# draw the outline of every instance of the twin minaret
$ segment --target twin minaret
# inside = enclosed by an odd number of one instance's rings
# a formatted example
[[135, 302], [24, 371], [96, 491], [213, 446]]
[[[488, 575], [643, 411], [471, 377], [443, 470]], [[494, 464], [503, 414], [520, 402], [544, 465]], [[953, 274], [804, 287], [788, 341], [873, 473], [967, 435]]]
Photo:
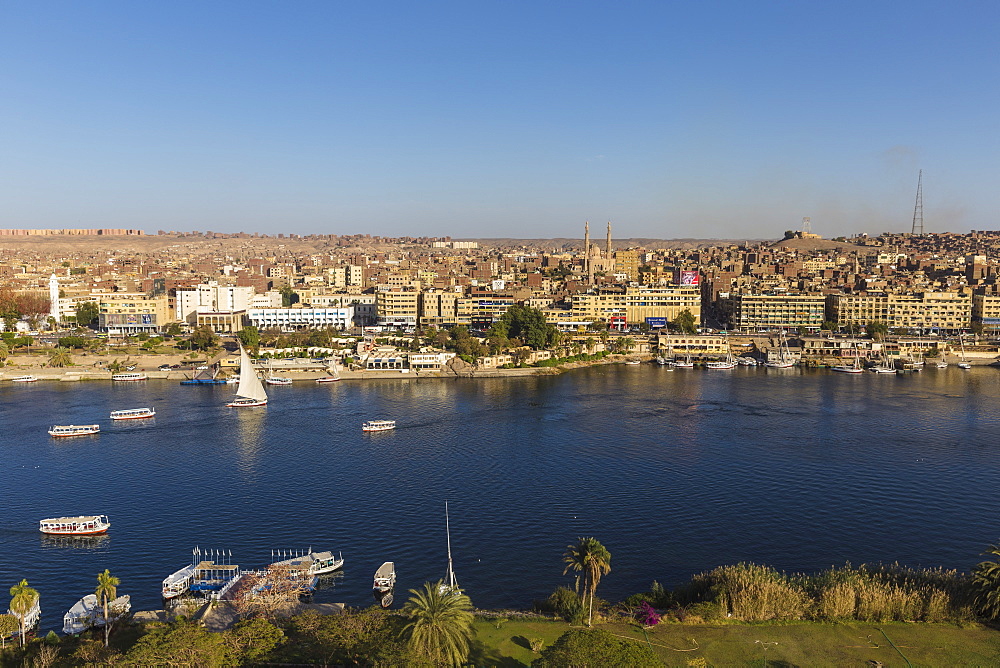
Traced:
[[[600, 250], [596, 249], [592, 249], [590, 241], [589, 220], [585, 224], [584, 253], [584, 271], [587, 277], [588, 282], [593, 282], [593, 257], [595, 254], [600, 258]], [[611, 222], [607, 222], [607, 236], [605, 260], [610, 263], [612, 257], [612, 247]]]

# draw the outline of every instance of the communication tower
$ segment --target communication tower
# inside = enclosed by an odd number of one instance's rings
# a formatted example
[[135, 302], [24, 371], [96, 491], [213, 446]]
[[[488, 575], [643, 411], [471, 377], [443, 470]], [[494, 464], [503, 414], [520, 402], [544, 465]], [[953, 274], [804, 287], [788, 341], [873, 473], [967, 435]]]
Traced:
[[923, 213], [922, 192], [922, 169], [918, 174], [918, 181], [911, 233], [914, 235], [924, 235]]

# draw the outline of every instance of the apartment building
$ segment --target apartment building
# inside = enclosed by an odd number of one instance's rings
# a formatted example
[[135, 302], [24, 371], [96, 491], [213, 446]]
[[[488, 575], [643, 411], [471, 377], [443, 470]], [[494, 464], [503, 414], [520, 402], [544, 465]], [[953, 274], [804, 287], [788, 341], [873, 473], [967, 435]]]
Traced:
[[177, 321], [194, 323], [198, 312], [227, 313], [225, 312], [245, 311], [250, 307], [255, 291], [253, 287], [243, 286], [220, 285], [216, 280], [197, 285], [194, 289], [176, 289], [175, 306], [175, 317]]
[[755, 294], [731, 293], [725, 297], [721, 295], [717, 303], [722, 316], [730, 328], [738, 331], [751, 332], [772, 330], [805, 328], [812, 331], [818, 331], [826, 317], [826, 297], [821, 294]]
[[375, 303], [376, 325], [384, 327], [413, 329], [417, 326], [419, 294], [416, 290], [401, 288], [390, 288], [382, 286], [375, 292]]
[[630, 286], [622, 290], [610, 291], [599, 291], [572, 295], [570, 320], [580, 322], [604, 321], [608, 323], [639, 324], [645, 323], [658, 324], [671, 321], [686, 310], [691, 312], [696, 322], [700, 322], [702, 301], [699, 285], [676, 285], [660, 287], [640, 286]]
[[1000, 295], [975, 294], [972, 299], [972, 312], [971, 317], [974, 324], [982, 325], [985, 332], [993, 334], [1000, 332]]
[[354, 322], [354, 310], [352, 306], [342, 307], [312, 307], [297, 306], [286, 308], [252, 308], [248, 310], [247, 316], [251, 323], [259, 329], [277, 328], [283, 331], [332, 328], [343, 329], [350, 328]]
[[103, 331], [127, 334], [133, 334], [142, 332], [155, 333], [161, 331], [166, 324], [172, 320], [167, 296], [148, 297], [144, 294], [136, 293], [108, 293], [96, 295], [99, 309], [98, 322], [99, 329]]
[[461, 293], [425, 290], [419, 294], [419, 321], [421, 327], [449, 327], [458, 323], [458, 301], [461, 297]]
[[923, 331], [932, 330], [956, 332], [971, 325], [973, 300], [971, 295], [957, 292], [923, 292], [914, 294], [884, 294], [879, 296], [837, 295], [828, 295], [828, 310], [830, 319], [841, 324], [856, 323], [863, 325], [869, 322], [884, 322], [891, 330], [900, 329]]

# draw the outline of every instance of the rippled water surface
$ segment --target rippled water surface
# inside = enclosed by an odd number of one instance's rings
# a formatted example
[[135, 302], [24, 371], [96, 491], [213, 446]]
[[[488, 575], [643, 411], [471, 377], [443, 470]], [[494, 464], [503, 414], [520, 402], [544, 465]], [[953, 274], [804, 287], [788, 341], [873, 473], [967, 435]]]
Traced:
[[[480, 380], [391, 380], [270, 387], [270, 406], [258, 409], [226, 409], [231, 387], [183, 387], [167, 380], [120, 385], [89, 383], [0, 383], [0, 590], [24, 577], [42, 593], [43, 630], [60, 627], [62, 613], [96, 585], [96, 573], [110, 567], [137, 609], [160, 608], [159, 582], [189, 560], [193, 546], [231, 550], [234, 562], [251, 568], [268, 563], [272, 549], [306, 548], [342, 550], [347, 568], [317, 594], [317, 600], [368, 605], [372, 575], [382, 560], [396, 561], [399, 592], [443, 576], [446, 563], [443, 501], [450, 500], [455, 573], [478, 607], [527, 606], [563, 582], [561, 552], [579, 536], [594, 535], [611, 550], [613, 571], [602, 582], [601, 595], [614, 599], [645, 589], [655, 578], [669, 587], [718, 564], [750, 559], [788, 570], [816, 570], [833, 564], [887, 561], [968, 569], [1000, 534], [1000, 421], [1000, 370], [931, 369], [909, 376], [843, 375], [820, 371], [740, 369], [730, 372], [643, 367], [601, 366], [558, 376]], [[50, 516], [106, 513], [114, 525], [106, 538], [93, 541], [42, 538], [37, 519]], [[45, 432], [51, 424], [102, 423], [100, 436], [53, 440]], [[112, 409], [155, 406], [155, 422], [114, 424], [106, 417]], [[393, 432], [362, 434], [360, 424], [372, 418], [394, 418], [400, 426]]]

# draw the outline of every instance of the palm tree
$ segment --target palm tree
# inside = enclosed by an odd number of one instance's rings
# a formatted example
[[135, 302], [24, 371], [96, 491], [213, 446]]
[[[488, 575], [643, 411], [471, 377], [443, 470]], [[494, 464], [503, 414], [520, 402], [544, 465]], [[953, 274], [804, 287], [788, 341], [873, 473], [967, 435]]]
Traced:
[[26, 579], [22, 579], [20, 583], [10, 588], [10, 593], [12, 597], [9, 607], [10, 611], [19, 618], [21, 630], [19, 638], [21, 647], [23, 647], [26, 633], [26, 618], [28, 614], [37, 602], [39, 597], [38, 591], [30, 587]]
[[68, 348], [62, 347], [56, 347], [52, 352], [49, 358], [48, 365], [52, 367], [65, 367], [72, 364], [71, 354]]
[[585, 578], [584, 594], [590, 598], [589, 609], [588, 626], [592, 625], [593, 601], [597, 586], [602, 576], [611, 570], [610, 564], [611, 554], [599, 541], [592, 537], [585, 538], [581, 537], [576, 545], [569, 545], [564, 555], [563, 561], [567, 564], [564, 570], [564, 575], [571, 570], [583, 573]]
[[422, 590], [409, 589], [412, 596], [403, 607], [403, 613], [409, 620], [402, 632], [412, 650], [436, 665], [461, 665], [469, 654], [473, 617], [470, 598], [464, 594], [442, 591], [443, 580], [436, 583], [425, 583]]
[[111, 575], [109, 569], [105, 569], [104, 572], [97, 575], [98, 586], [95, 591], [98, 600], [102, 603], [104, 615], [105, 647], [108, 647], [111, 622], [108, 612], [109, 602], [117, 598], [117, 587], [120, 583], [120, 579]]
[[[976, 593], [975, 604], [984, 616], [993, 619], [1000, 617], [1000, 561], [994, 560], [981, 562], [973, 569], [972, 580]], [[1000, 559], [1000, 545], [991, 545], [984, 554]]]

